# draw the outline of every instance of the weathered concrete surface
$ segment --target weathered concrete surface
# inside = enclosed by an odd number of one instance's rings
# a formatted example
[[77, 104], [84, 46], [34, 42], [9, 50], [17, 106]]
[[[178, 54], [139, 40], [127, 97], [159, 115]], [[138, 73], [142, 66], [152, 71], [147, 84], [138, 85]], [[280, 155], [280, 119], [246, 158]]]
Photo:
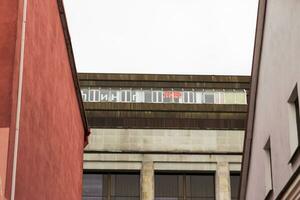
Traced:
[[153, 161], [149, 160], [150, 159], [145, 159], [142, 164], [141, 175], [141, 200], [154, 200], [154, 168]]
[[154, 170], [159, 171], [200, 171], [217, 171], [217, 163], [223, 162], [228, 163], [230, 171], [236, 172], [240, 171], [241, 165], [241, 155], [212, 155], [208, 154], [204, 155], [182, 154], [154, 154], [132, 153], [128, 154], [124, 153], [84, 153], [84, 169], [87, 170], [137, 170], [137, 171], [141, 170], [145, 155], [149, 160], [153, 161]]
[[216, 200], [231, 200], [231, 196], [230, 179], [230, 175], [229, 164], [226, 162], [221, 162], [217, 163], [217, 168], [215, 177], [216, 181], [215, 186], [216, 184]]
[[175, 130], [143, 129], [92, 129], [92, 133], [89, 138], [89, 143], [85, 150], [90, 151], [105, 151], [110, 152], [114, 151], [119, 152], [125, 151], [138, 152], [150, 151], [151, 152], [174, 152], [172, 153], [181, 152], [207, 152], [239, 153], [242, 153], [243, 145], [244, 131], [202, 130]]

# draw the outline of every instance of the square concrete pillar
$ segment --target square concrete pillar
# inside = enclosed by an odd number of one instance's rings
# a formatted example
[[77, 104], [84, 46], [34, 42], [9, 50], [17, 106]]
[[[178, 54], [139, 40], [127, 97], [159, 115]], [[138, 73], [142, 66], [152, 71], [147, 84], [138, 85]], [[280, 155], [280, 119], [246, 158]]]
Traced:
[[141, 200], [154, 200], [154, 166], [153, 161], [143, 161], [142, 165], [141, 174]]
[[230, 177], [230, 173], [229, 166], [228, 162], [218, 162], [217, 164], [216, 179], [215, 183], [216, 187], [216, 200], [231, 200], [231, 196]]

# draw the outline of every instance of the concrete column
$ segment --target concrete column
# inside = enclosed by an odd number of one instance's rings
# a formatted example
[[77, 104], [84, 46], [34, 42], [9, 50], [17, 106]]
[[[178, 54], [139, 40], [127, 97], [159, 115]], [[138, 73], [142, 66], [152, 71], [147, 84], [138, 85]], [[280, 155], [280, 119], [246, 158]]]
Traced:
[[231, 200], [231, 195], [230, 178], [230, 173], [229, 166], [228, 162], [219, 162], [217, 163], [216, 180], [216, 200]]
[[141, 200], [154, 200], [154, 166], [153, 161], [143, 161], [142, 165], [141, 176]]

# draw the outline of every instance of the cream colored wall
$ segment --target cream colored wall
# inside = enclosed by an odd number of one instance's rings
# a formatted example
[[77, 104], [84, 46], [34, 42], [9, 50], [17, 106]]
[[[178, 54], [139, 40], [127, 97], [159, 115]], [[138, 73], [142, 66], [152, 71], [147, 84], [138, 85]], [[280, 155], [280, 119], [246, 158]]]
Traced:
[[85, 150], [90, 151], [124, 152], [163, 152], [174, 153], [178, 152], [195, 153], [242, 153], [243, 147], [244, 131], [222, 130], [174, 130], [152, 129], [92, 129], [92, 133], [89, 137], [89, 143]]

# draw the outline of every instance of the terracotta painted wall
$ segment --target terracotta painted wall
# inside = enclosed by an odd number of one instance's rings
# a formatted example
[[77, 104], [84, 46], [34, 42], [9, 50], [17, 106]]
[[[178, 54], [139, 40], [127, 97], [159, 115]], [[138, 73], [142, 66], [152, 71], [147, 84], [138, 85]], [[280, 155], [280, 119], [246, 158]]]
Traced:
[[19, 26], [21, 22], [19, 18], [20, 14], [19, 9], [21, 5], [19, 4], [19, 0], [2, 0], [0, 3], [0, 98], [1, 96], [0, 105], [0, 200], [2, 200], [5, 198], [5, 194], [9, 187], [7, 183], [10, 182], [10, 171], [6, 164], [10, 164], [9, 159], [9, 141], [12, 141], [13, 137], [11, 137], [15, 129], [14, 128], [15, 115], [13, 114], [15, 110], [15, 106], [16, 93], [14, 92], [17, 84], [17, 80], [15, 75], [18, 71], [15, 66], [17, 66], [19, 61], [17, 52], [19, 52], [20, 46], [18, 43], [20, 33]]
[[18, 6], [18, 0], [2, 0], [0, 3], [0, 98], [1, 96], [0, 105], [0, 127], [8, 127], [10, 124], [11, 109], [12, 93], [12, 85], [13, 75], [15, 60], [15, 53], [17, 33], [17, 28]]
[[[58, 200], [63, 199], [81, 199], [82, 181], [82, 160], [84, 136], [84, 131], [74, 86], [59, 14], [56, 0], [46, 0], [42, 1], [28, 0], [28, 6], [25, 48], [24, 73], [20, 131], [16, 185], [16, 199], [36, 200], [45, 199]], [[1, 96], [0, 107], [0, 127], [9, 127], [10, 142], [6, 183], [6, 197], [9, 197], [11, 181], [13, 138], [15, 127], [16, 95], [18, 79], [18, 61], [20, 49], [20, 36], [22, 9], [22, 0], [2, 0], [0, 4], [0, 92]], [[0, 175], [5, 172], [0, 167]], [[5, 152], [0, 148], [1, 153]]]
[[32, 200], [49, 199], [64, 200], [81, 199], [82, 173], [82, 160], [84, 136], [84, 132], [74, 86], [61, 24], [56, 1], [50, 0], [44, 1], [28, 0], [28, 7], [25, 50], [24, 75], [24, 80], [21, 115], [20, 141], [18, 159], [17, 172], [16, 199], [30, 199]]

